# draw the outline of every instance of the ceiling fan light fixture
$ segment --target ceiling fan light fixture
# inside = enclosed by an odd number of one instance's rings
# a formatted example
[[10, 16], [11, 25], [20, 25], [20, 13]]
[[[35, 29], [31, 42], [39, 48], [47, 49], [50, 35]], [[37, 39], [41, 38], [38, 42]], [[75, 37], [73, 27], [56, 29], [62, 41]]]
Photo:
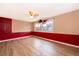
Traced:
[[38, 16], [39, 16], [39, 14], [33, 10], [29, 10], [27, 13], [27, 16], [31, 17], [29, 18], [34, 18]]

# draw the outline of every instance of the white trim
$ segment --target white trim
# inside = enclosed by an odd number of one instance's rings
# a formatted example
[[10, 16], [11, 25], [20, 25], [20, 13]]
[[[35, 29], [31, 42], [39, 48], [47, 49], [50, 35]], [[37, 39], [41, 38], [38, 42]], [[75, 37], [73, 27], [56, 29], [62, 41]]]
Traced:
[[62, 44], [73, 47], [78, 48], [79, 48], [79, 46], [66, 43], [57, 41], [56, 40], [52, 40], [45, 38], [37, 36], [33, 36], [35, 37], [47, 40], [48, 41], [54, 42]]
[[24, 38], [28, 38], [32, 35], [28, 36], [26, 36], [14, 38], [9, 39], [5, 40], [1, 40], [0, 42], [4, 42], [14, 40], [16, 40]]

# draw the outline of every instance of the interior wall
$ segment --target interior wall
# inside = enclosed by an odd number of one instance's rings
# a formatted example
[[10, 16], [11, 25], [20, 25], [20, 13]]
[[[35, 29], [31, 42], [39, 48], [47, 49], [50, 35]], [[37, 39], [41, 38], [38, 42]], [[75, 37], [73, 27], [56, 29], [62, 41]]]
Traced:
[[32, 23], [30, 22], [21, 21], [17, 20], [12, 20], [12, 32], [28, 32], [32, 31]]
[[11, 32], [12, 28], [12, 19], [3, 17], [0, 17], [0, 34], [11, 33], [12, 31]]
[[55, 22], [54, 27], [54, 32], [56, 33], [69, 34], [74, 34], [79, 35], [79, 10], [78, 10], [68, 13], [60, 15], [54, 17]]

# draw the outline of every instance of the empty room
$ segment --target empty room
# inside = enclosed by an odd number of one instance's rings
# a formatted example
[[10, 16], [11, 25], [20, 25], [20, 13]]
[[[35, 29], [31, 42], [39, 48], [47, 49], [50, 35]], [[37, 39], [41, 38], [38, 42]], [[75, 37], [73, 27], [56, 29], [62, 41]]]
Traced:
[[47, 4], [41, 3], [0, 3], [0, 56], [79, 56], [79, 4], [77, 3], [45, 3]]

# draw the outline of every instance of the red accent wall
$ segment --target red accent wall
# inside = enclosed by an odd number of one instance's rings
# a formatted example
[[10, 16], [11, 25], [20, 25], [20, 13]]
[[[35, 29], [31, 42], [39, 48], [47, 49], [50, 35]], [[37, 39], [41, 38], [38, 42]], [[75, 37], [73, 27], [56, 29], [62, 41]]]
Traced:
[[75, 45], [79, 46], [79, 35], [66, 34], [51, 33], [41, 32], [32, 32], [33, 35], [41, 37], [46, 38], [50, 40], [54, 40], [66, 43]]
[[12, 29], [12, 19], [8, 18], [0, 17], [0, 35], [3, 34], [7, 33], [11, 33]]

